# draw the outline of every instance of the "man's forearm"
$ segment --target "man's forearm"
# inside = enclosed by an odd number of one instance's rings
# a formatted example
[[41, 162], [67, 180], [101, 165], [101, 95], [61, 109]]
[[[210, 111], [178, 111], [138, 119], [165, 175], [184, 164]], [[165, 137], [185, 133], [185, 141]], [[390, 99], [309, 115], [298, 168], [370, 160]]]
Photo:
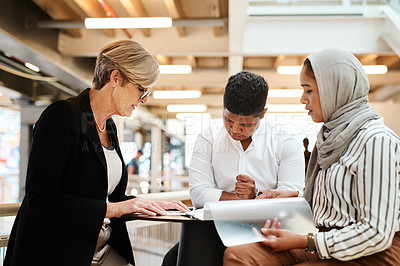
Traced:
[[224, 191], [223, 190], [221, 196], [219, 200], [221, 201], [232, 200], [240, 200], [240, 198], [235, 194], [237, 193], [232, 193]]

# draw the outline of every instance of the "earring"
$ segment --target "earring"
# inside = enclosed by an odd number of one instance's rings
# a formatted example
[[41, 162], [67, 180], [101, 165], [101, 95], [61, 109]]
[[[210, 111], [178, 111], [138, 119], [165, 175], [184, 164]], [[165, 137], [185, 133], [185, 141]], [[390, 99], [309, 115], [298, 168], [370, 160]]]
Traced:
[[115, 89], [116, 85], [115, 83], [111, 86]]

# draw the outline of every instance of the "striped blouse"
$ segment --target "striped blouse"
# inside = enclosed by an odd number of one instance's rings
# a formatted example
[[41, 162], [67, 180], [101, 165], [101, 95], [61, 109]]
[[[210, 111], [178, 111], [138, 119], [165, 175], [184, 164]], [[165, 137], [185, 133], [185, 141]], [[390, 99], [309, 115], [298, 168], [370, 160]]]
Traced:
[[345, 152], [336, 163], [332, 164], [327, 170], [319, 172], [314, 185], [313, 212], [316, 226], [331, 227], [343, 227], [343, 229], [334, 229], [328, 232], [322, 232], [315, 234], [315, 241], [318, 253], [321, 258], [335, 258], [341, 260], [350, 260], [382, 251], [390, 247], [395, 233], [399, 231], [400, 217], [399, 205], [400, 201], [400, 186], [399, 181], [400, 165], [400, 139], [394, 132], [385, 126], [381, 120], [373, 120], [366, 123]]

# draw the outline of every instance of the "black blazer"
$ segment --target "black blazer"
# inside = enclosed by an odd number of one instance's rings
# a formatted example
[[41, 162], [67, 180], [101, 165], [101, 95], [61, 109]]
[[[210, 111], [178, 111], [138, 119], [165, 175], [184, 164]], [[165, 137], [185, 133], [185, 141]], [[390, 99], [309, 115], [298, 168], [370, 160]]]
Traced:
[[[26, 182], [26, 194], [13, 226], [8, 246], [4, 265], [14, 265], [18, 266], [29, 265], [41, 265], [89, 266], [94, 254], [100, 230], [106, 213], [107, 181], [106, 161], [97, 132], [89, 100], [89, 88], [76, 97], [56, 102], [52, 104], [44, 111], [35, 125], [31, 152], [29, 160]], [[133, 254], [124, 219], [112, 218], [111, 222], [112, 232], [109, 242], [121, 255], [134, 265]], [[132, 198], [125, 195], [127, 180], [127, 170], [124, 162], [121, 181], [109, 197], [109, 202], [117, 202]], [[110, 118], [107, 122], [107, 128], [112, 144], [123, 162], [122, 156], [118, 143], [115, 124]]]

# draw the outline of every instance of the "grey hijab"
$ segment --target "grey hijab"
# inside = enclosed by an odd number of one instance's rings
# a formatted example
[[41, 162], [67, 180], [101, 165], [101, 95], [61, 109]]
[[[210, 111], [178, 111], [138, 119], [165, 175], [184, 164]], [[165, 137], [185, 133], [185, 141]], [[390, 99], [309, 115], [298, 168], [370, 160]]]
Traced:
[[353, 54], [342, 50], [334, 49], [325, 49], [308, 57], [312, 66], [318, 87], [324, 123], [320, 131], [317, 136], [317, 141], [311, 155], [306, 176], [306, 182], [304, 196], [311, 206], [315, 179], [319, 171], [328, 169], [331, 165], [339, 160], [340, 156], [344, 153], [352, 139], [356, 136], [360, 129], [367, 121], [378, 118], [376, 111], [369, 106], [368, 99], [369, 83], [365, 72], [361, 64]]

